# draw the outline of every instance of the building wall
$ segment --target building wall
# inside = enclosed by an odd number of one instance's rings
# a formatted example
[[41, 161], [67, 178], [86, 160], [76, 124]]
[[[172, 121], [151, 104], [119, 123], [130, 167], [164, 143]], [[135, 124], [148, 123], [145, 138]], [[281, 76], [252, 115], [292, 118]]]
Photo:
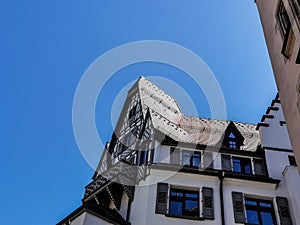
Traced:
[[300, 199], [299, 195], [300, 185], [300, 179], [294, 179], [298, 176], [299, 176], [297, 168], [294, 166], [287, 166], [284, 171], [283, 174], [285, 182], [287, 185], [288, 194], [290, 198], [290, 202], [291, 208], [295, 217], [295, 221], [299, 222], [300, 220], [300, 213], [299, 215], [300, 209]]
[[285, 119], [282, 112], [282, 108], [280, 103], [276, 103], [273, 107], [277, 107], [278, 111], [273, 110], [269, 113], [267, 114], [275, 117], [273, 118], [265, 118], [264, 123], [270, 125], [267, 127], [261, 127], [260, 129], [260, 133], [262, 146], [266, 147], [270, 147], [283, 149], [287, 149], [292, 150], [292, 148], [289, 137], [286, 125], [287, 124], [281, 123], [285, 121]]
[[[289, 165], [289, 161], [288, 156], [293, 154], [288, 152], [284, 152], [271, 150], [265, 150], [266, 154], [266, 158], [268, 170], [269, 172], [269, 176], [275, 179], [282, 179], [283, 177], [283, 175], [282, 174], [286, 166]], [[298, 179], [300, 179], [299, 176]]]
[[87, 213], [86, 212], [85, 223], [82, 225], [112, 225], [112, 224], [105, 221], [91, 214]]
[[111, 223], [109, 223], [89, 213], [85, 212], [80, 215], [81, 216], [76, 217], [72, 222], [71, 220], [71, 225], [111, 225]]
[[71, 223], [71, 225], [83, 225], [84, 224], [85, 216], [86, 218], [86, 213], [85, 212], [83, 213], [79, 216], [74, 219]]
[[278, 110], [270, 110], [267, 115], [271, 115], [275, 118], [266, 118], [263, 122], [268, 125], [268, 127], [260, 126], [259, 129], [262, 145], [265, 149], [266, 162], [270, 177], [281, 180], [279, 184], [276, 189], [277, 192], [280, 192], [285, 195], [289, 200], [290, 207], [292, 216], [294, 219], [294, 221], [300, 221], [299, 208], [300, 210], [300, 197], [299, 193], [300, 185], [300, 177], [297, 168], [294, 166], [290, 166], [289, 156], [295, 156], [291, 150], [292, 149], [286, 126], [281, 122], [285, 120], [280, 102], [276, 102], [273, 106], [278, 108]]
[[[132, 210], [130, 220], [132, 224], [147, 224], [151, 225], [156, 224], [184, 224], [191, 225], [200, 223], [200, 221], [194, 220], [174, 218], [159, 214], [155, 214], [155, 210], [157, 190], [157, 182], [164, 182], [169, 184], [172, 186], [179, 186], [187, 189], [192, 188], [211, 187], [214, 191], [214, 204], [215, 220], [207, 220], [201, 221], [201, 224], [208, 225], [221, 225], [221, 213], [219, 189], [220, 180], [216, 177], [183, 173], [175, 173], [170, 171], [152, 170], [151, 174], [143, 184], [144, 186], [136, 188], [135, 199], [132, 206]], [[288, 193], [286, 188], [276, 189], [275, 184], [272, 184], [260, 182], [247, 181], [239, 179], [224, 178], [224, 203], [226, 224], [236, 224], [234, 221], [234, 216], [232, 198], [232, 192], [234, 191], [243, 193], [248, 197], [252, 197], [265, 199], [273, 201], [275, 214], [278, 222], [279, 221], [278, 212], [276, 208], [275, 197], [280, 196], [287, 197]], [[149, 186], [145, 184], [151, 184]]]
[[155, 214], [156, 199], [157, 191], [157, 182], [163, 182], [168, 183], [174, 186], [185, 188], [199, 189], [199, 192], [201, 187], [210, 187], [214, 189], [214, 206], [220, 205], [220, 201], [218, 195], [219, 191], [218, 178], [209, 176], [195, 176], [194, 174], [190, 174], [176, 173], [168, 171], [156, 170], [152, 169], [151, 174], [144, 183], [141, 183], [141, 186], [137, 187], [135, 193], [135, 199], [132, 205], [132, 208], [130, 220], [132, 224], [143, 224], [147, 225], [160, 224], [166, 224], [175, 225], [181, 224], [192, 225], [200, 223], [206, 225], [217, 225], [221, 224], [221, 213], [219, 207], [215, 207], [215, 220], [207, 220], [203, 221], [195, 220], [181, 219], [169, 217], [159, 214]]
[[299, 87], [300, 83], [299, 81], [300, 65], [295, 63], [298, 54], [300, 41], [298, 28], [294, 21], [288, 0], [283, 0], [285, 6], [288, 12], [292, 25], [295, 36], [295, 40], [291, 57], [287, 60], [281, 53], [283, 42], [283, 37], [282, 37], [277, 19], [277, 9], [279, 0], [257, 0], [256, 2], [264, 32], [265, 37], [271, 61], [275, 78], [282, 104], [284, 114], [286, 121], [291, 142], [298, 164], [300, 164], [300, 140], [299, 136], [300, 132], [300, 98]]

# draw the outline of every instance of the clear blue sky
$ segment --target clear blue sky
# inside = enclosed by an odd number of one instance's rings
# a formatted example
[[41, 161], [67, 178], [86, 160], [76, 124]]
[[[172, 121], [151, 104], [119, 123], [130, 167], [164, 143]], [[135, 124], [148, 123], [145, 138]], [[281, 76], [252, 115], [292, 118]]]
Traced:
[[[49, 1], [37, 0], [11, 0], [1, 2], [0, 12], [1, 36], [1, 68], [0, 96], [1, 100], [1, 118], [0, 140], [1, 154], [0, 163], [1, 223], [7, 225], [47, 225], [54, 224], [80, 205], [85, 185], [90, 182], [93, 171], [83, 159], [75, 141], [72, 128], [72, 103], [77, 84], [84, 72], [95, 59], [107, 51], [119, 45], [134, 41], [152, 39], [174, 42], [188, 48], [200, 56], [214, 72], [223, 90], [225, 98], [229, 120], [257, 123], [276, 94], [276, 89], [256, 6], [253, 0], [198, 0], [182, 1], [176, 0], [126, 1], [90, 0], [86, 1], [70, 0], [53, 0]], [[208, 104], [200, 91], [195, 91], [181, 73], [172, 67], [156, 63], [142, 63], [125, 68], [114, 75], [102, 92], [105, 97], [98, 101], [96, 119], [100, 134], [104, 141], [108, 140], [112, 132], [110, 117], [111, 103], [120, 89], [129, 82], [135, 80], [142, 74], [146, 76], [158, 75], [172, 80], [184, 86], [197, 104], [199, 114], [209, 118]]]

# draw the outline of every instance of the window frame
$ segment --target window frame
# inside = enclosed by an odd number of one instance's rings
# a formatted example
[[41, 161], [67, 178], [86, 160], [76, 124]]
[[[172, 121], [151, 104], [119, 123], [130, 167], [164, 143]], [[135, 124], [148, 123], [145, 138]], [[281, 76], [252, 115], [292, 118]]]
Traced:
[[[245, 196], [244, 199], [244, 204], [246, 219], [246, 224], [249, 225], [255, 225], [263, 224], [263, 220], [262, 213], [270, 213], [274, 224], [277, 224], [276, 218], [274, 205], [272, 200], [256, 199], [258, 198], [249, 197]], [[247, 215], [247, 210], [251, 210], [257, 212], [257, 214], [258, 224], [256, 223], [251, 223]], [[255, 205], [247, 204], [247, 201], [255, 202], [257, 204]], [[266, 204], [270, 204], [270, 207], [263, 206], [261, 205], [262, 203]]]
[[286, 7], [284, 5], [283, 1], [281, 0], [280, 1], [278, 4], [277, 14], [277, 18], [280, 29], [280, 31], [282, 35], [282, 37], [284, 37], [286, 36], [288, 31], [291, 26], [290, 18], [289, 18]]
[[297, 164], [295, 156], [291, 155], [288, 155], [288, 158], [290, 166], [296, 166], [297, 168]]
[[[253, 172], [252, 160], [253, 160], [252, 158], [248, 158], [242, 157], [233, 156], [231, 157], [232, 163], [232, 172], [243, 174], [254, 175]], [[241, 171], [235, 171], [235, 164], [234, 160], [238, 160], [240, 161], [239, 165], [240, 164]], [[247, 173], [245, 167], [246, 167], [245, 163], [247, 160], [250, 166], [249, 173]]]
[[[200, 197], [199, 190], [185, 189], [174, 187], [171, 186], [170, 189], [169, 193], [168, 212], [169, 216], [180, 217], [184, 217], [199, 218], [200, 216]], [[196, 215], [193, 215], [186, 210], [186, 201], [188, 201], [188, 200], [197, 202], [197, 211], [193, 213]], [[176, 214], [172, 214], [171, 210], [171, 206], [172, 202], [179, 202], [182, 204], [182, 208], [181, 215]], [[196, 194], [197, 196], [196, 198], [185, 196], [188, 194]], [[175, 196], [171, 194], [174, 193], [182, 193], [182, 196]]]
[[291, 56], [293, 52], [294, 42], [295, 44], [295, 38], [292, 27], [291, 21], [289, 17], [287, 9], [285, 6], [283, 1], [281, 0], [280, 0], [278, 4], [277, 13], [277, 23], [278, 23], [282, 38], [283, 38], [283, 45], [281, 50], [281, 54], [287, 59], [289, 59]]
[[[184, 149], [183, 148], [181, 153], [182, 157], [182, 165], [189, 167], [196, 168], [202, 168], [202, 152], [198, 151], [192, 151]], [[185, 162], [185, 158], [184, 158], [185, 156], [184, 155], [185, 153], [189, 153], [188, 160], [188, 162]], [[199, 164], [198, 165], [194, 165], [194, 159], [198, 159], [199, 160]], [[199, 156], [196, 156], [197, 155]]]
[[[221, 156], [221, 162], [222, 170], [225, 171], [231, 172], [233, 173], [242, 174], [254, 176], [261, 176], [265, 177], [268, 176], [268, 173], [266, 164], [264, 162], [264, 158], [252, 157], [244, 157], [239, 155], [225, 154], [222, 153]], [[241, 172], [237, 171], [235, 171], [234, 164], [234, 159], [239, 159], [243, 161], [249, 160], [250, 162], [250, 173], [243, 172], [243, 169], [244, 167], [241, 168]], [[263, 174], [261, 174], [255, 169], [257, 169], [256, 164], [260, 161], [261, 161], [261, 165], [263, 170]], [[229, 166], [229, 161], [230, 163], [230, 169]]]
[[[167, 183], [158, 183], [157, 186], [156, 203], [155, 210], [155, 214], [162, 214], [168, 217], [172, 217], [176, 218], [194, 220], [214, 220], [215, 218], [214, 188], [204, 186], [200, 187], [194, 186], [183, 186], [175, 185]], [[180, 214], [171, 212], [171, 206], [172, 202], [181, 202], [181, 210]], [[187, 210], [186, 207], [187, 204], [186, 201], [192, 201], [196, 202], [196, 210], [192, 211]], [[173, 193], [180, 193], [178, 194], [171, 194]], [[193, 204], [189, 205], [193, 207]], [[174, 208], [176, 212], [176, 207]], [[190, 194], [190, 196], [187, 195]]]
[[[195, 169], [204, 169], [208, 168], [210, 169], [214, 169], [214, 157], [213, 152], [200, 150], [201, 149], [184, 148], [180, 147], [168, 146], [170, 150], [170, 159], [169, 163], [173, 165], [179, 165]], [[199, 166], [197, 166], [193, 165], [194, 154], [200, 154], [199, 161], [200, 159]], [[190, 162], [185, 164], [184, 159], [184, 155], [183, 157], [184, 152], [188, 152], [190, 153], [192, 157], [190, 157], [189, 161]]]

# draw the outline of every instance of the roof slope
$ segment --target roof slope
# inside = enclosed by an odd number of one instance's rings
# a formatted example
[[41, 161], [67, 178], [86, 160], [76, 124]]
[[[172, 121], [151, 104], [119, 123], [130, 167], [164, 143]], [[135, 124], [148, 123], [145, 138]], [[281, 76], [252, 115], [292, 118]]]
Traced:
[[[230, 121], [184, 116], [175, 99], [150, 81], [144, 77], [140, 77], [136, 84], [139, 89], [142, 104], [144, 109], [149, 108], [150, 110], [151, 117], [154, 128], [166, 135], [179, 142], [199, 144], [210, 146], [217, 146], [223, 138], [224, 133]], [[243, 123], [239, 122], [233, 122], [234, 124], [245, 139], [244, 144], [241, 149], [249, 151], [256, 151], [257, 147], [260, 143], [260, 139], [258, 131], [256, 129], [256, 124]]]

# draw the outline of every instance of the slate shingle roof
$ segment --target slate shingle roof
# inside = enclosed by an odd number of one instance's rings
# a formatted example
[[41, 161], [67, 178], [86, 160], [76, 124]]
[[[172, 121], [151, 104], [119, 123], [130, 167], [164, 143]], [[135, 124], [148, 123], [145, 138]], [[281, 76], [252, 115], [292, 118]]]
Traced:
[[[225, 131], [230, 122], [231, 121], [193, 117], [183, 115], [181, 110], [175, 99], [143, 76], [136, 82], [140, 92], [141, 100], [144, 109], [145, 111], [148, 107], [150, 110], [151, 117], [154, 128], [167, 135], [176, 141], [181, 142], [206, 145], [209, 146], [214, 146], [220, 143], [223, 137]], [[244, 144], [241, 149], [249, 151], [256, 151], [257, 147], [260, 143], [260, 139], [258, 131], [256, 129], [256, 124], [243, 123], [239, 122], [233, 122], [244, 138]]]

